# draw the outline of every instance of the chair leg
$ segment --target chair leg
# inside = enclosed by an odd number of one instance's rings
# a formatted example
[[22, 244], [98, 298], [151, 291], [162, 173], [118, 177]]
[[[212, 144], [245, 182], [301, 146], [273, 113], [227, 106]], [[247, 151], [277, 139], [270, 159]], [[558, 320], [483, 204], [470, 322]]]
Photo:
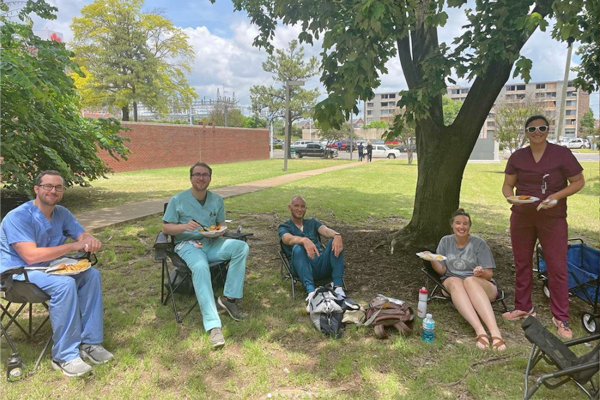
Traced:
[[43, 350], [38, 358], [34, 367], [34, 372], [38, 368], [41, 362], [41, 361], [45, 354], [46, 353], [51, 341], [52, 341], [52, 334], [51, 334], [46, 343]]

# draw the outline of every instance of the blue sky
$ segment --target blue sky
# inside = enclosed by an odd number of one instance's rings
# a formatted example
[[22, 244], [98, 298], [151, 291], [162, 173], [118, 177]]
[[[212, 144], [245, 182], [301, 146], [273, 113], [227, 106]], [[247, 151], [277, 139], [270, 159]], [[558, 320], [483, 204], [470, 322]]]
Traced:
[[[217, 0], [214, 5], [207, 0], [147, 0], [143, 9], [148, 11], [158, 9], [178, 27], [182, 28], [188, 35], [196, 53], [196, 59], [189, 80], [201, 98], [215, 98], [217, 89], [229, 96], [234, 94], [240, 105], [244, 107], [250, 106], [249, 88], [254, 85], [267, 85], [272, 82], [271, 77], [262, 70], [262, 62], [266, 60], [266, 51], [252, 47], [252, 42], [257, 33], [256, 27], [252, 26], [244, 12], [234, 12], [232, 3], [228, 0]], [[565, 44], [556, 42], [551, 38], [549, 31], [545, 32], [537, 31], [523, 48], [522, 53], [533, 60], [532, 82], [554, 81], [563, 79], [567, 50]], [[80, 16], [80, 11], [83, 6], [92, 3], [92, 0], [46, 0], [59, 9], [57, 21], [36, 21], [35, 30], [46, 29], [61, 32], [67, 42], [73, 37], [69, 27], [73, 17]], [[375, 92], [398, 91], [407, 88], [398, 59], [388, 62], [388, 74], [382, 77], [382, 84]], [[446, 27], [439, 30], [440, 41], [450, 42], [460, 31], [466, 20], [462, 10], [451, 9]], [[299, 28], [282, 26], [277, 29], [274, 43], [276, 47], [285, 48], [290, 40], [297, 38]], [[599, 113], [599, 94], [595, 93], [591, 95], [590, 106], [598, 119]], [[314, 47], [305, 47], [305, 54], [318, 56], [320, 47], [318, 42]], [[319, 87], [322, 94], [325, 92], [317, 77], [306, 83], [308, 88]], [[578, 60], [574, 53], [571, 66], [576, 66]], [[469, 82], [458, 80], [459, 85], [469, 85]], [[517, 79], [510, 79], [509, 82], [523, 82]]]

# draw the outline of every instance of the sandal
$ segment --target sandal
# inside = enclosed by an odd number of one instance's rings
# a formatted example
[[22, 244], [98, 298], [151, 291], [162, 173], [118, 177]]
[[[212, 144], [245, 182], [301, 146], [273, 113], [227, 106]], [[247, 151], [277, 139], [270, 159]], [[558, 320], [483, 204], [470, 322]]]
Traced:
[[[488, 335], [486, 334], [480, 334], [475, 338], [477, 343], [476, 342], [476, 347], [481, 350], [485, 350], [485, 349], [489, 348], [490, 344], [490, 339]], [[485, 347], [480, 347], [479, 344], [480, 344]]]
[[[504, 340], [500, 337], [498, 337], [492, 336], [492, 350], [501, 352], [506, 350], [506, 346]], [[505, 347], [501, 349], [502, 346], [504, 346]]]

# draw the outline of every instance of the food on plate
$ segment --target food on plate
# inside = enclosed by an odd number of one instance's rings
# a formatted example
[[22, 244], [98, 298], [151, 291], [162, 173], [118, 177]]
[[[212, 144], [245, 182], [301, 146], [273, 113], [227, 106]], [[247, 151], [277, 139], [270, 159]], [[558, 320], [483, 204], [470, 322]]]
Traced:
[[426, 253], [417, 253], [417, 255], [423, 259], [430, 261], [435, 261], [433, 260], [442, 261], [446, 260], [446, 257], [440, 254]]
[[514, 200], [530, 200], [531, 198], [531, 196], [527, 195], [521, 195], [517, 196], [509, 196], [509, 199]]
[[223, 227], [215, 225], [211, 225], [208, 229], [208, 231], [218, 231]]
[[60, 274], [80, 271], [84, 270], [90, 267], [91, 266], [91, 262], [89, 260], [85, 259], [81, 259], [74, 264], [61, 264], [59, 267], [52, 271], [53, 273]]

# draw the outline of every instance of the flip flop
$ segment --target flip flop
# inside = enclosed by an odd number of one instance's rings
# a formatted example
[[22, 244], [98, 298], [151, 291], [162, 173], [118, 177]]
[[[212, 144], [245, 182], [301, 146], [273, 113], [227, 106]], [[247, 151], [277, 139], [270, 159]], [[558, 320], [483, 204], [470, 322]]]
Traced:
[[[488, 335], [486, 334], [480, 334], [475, 338], [476, 342], [486, 347], [484, 348], [480, 347], [476, 345], [477, 348], [481, 350], [485, 350], [485, 349], [489, 348], [490, 344], [490, 339]], [[485, 341], [484, 339], [485, 337]]]
[[[506, 350], [506, 346], [504, 340], [500, 337], [496, 337], [492, 336], [492, 350], [501, 352]], [[500, 349], [501, 346], [505, 346], [504, 349]]]

